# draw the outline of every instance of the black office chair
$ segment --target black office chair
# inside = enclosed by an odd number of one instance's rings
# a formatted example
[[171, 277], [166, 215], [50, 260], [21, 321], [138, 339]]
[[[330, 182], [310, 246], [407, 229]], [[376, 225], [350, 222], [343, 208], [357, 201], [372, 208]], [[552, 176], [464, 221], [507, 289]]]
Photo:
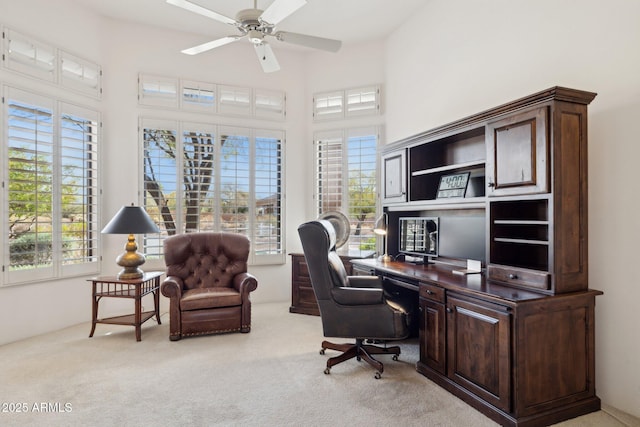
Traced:
[[[382, 287], [382, 280], [376, 276], [348, 276], [341, 259], [335, 251], [336, 234], [332, 224], [324, 219], [301, 224], [298, 229], [312, 284], [318, 303], [325, 337], [354, 338], [356, 343], [338, 344], [323, 340], [320, 351], [323, 355], [326, 349], [336, 350], [343, 353], [327, 360], [325, 374], [329, 374], [332, 366], [355, 357], [358, 361], [364, 360], [376, 369], [375, 378], [380, 378], [384, 368], [383, 364], [371, 355], [376, 354], [392, 354], [395, 361], [400, 353], [400, 346], [386, 347], [386, 341], [404, 339], [409, 335], [408, 310], [399, 303], [388, 300]], [[385, 342], [383, 347], [364, 343], [368, 341]]]

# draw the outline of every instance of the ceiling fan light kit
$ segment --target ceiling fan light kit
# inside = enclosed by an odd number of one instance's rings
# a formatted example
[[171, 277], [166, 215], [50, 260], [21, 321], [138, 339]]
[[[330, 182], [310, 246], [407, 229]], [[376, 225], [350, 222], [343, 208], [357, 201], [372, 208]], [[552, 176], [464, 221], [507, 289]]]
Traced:
[[246, 37], [253, 45], [264, 72], [268, 73], [278, 71], [280, 67], [271, 47], [265, 40], [266, 36], [274, 37], [278, 41], [336, 53], [341, 47], [341, 41], [337, 40], [296, 33], [281, 31], [274, 31], [277, 24], [306, 4], [306, 0], [276, 0], [264, 11], [257, 8], [257, 0], [254, 0], [254, 8], [241, 10], [236, 15], [235, 20], [186, 0], [165, 0], [170, 4], [226, 24], [235, 26], [242, 34], [234, 36], [228, 36], [186, 49], [181, 52], [186, 54], [195, 55], [231, 43]]

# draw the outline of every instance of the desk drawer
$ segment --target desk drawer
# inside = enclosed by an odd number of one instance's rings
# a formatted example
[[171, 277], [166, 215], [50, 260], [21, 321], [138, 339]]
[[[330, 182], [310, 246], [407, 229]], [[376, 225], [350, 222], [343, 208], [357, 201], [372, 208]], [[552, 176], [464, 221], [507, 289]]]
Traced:
[[488, 278], [494, 280], [509, 284], [529, 287], [539, 289], [546, 290], [550, 289], [550, 279], [549, 274], [545, 272], [498, 265], [488, 265]]
[[445, 290], [438, 286], [426, 283], [420, 283], [419, 292], [420, 297], [428, 299], [434, 301], [444, 303], [445, 301]]

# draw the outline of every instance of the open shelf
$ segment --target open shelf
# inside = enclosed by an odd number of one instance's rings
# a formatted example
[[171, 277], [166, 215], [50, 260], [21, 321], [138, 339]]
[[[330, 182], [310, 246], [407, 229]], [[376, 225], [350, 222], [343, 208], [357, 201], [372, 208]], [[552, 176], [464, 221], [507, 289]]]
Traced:
[[490, 257], [491, 263], [509, 265], [516, 267], [527, 268], [543, 271], [547, 271], [549, 267], [549, 234], [550, 224], [548, 218], [548, 198], [520, 200], [494, 201], [490, 204]]
[[[409, 147], [408, 163], [409, 195], [409, 202], [436, 200], [441, 179], [443, 176], [463, 172], [470, 172], [469, 182], [466, 197], [483, 197], [485, 190], [485, 161], [486, 155], [484, 127], [473, 129], [454, 135], [416, 145]], [[448, 203], [462, 202], [464, 197], [450, 199]]]

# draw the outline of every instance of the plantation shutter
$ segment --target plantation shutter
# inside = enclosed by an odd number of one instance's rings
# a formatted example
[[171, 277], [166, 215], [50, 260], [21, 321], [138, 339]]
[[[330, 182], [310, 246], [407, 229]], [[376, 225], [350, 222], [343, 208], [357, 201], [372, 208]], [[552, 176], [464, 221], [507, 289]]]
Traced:
[[9, 210], [8, 219], [5, 229], [9, 231], [6, 244], [9, 255], [8, 282], [17, 282], [46, 278], [53, 275], [53, 197], [54, 127], [53, 116], [54, 104], [52, 100], [9, 87], [7, 105], [7, 141], [8, 181], [7, 198]]
[[5, 52], [6, 66], [11, 70], [52, 82], [56, 82], [56, 51], [54, 47], [28, 37], [21, 34], [13, 30], [5, 29]]
[[217, 158], [215, 132], [214, 127], [201, 124], [184, 124], [182, 133], [183, 183], [183, 207], [184, 225], [183, 230], [187, 232], [200, 231], [212, 231], [216, 229], [216, 208], [214, 187], [215, 183], [215, 162]]
[[375, 243], [375, 237], [372, 231], [375, 226], [377, 198], [376, 172], [377, 156], [377, 131], [375, 127], [351, 129], [346, 130], [347, 138], [346, 151], [348, 180], [347, 187], [349, 215], [352, 225], [351, 235], [348, 246], [352, 249], [374, 249]]
[[168, 236], [176, 234], [178, 216], [181, 211], [176, 197], [181, 188], [181, 182], [178, 173], [176, 158], [180, 158], [177, 143], [177, 122], [143, 119], [141, 123], [143, 158], [143, 178], [144, 196], [143, 205], [151, 217], [161, 230], [160, 235], [156, 234], [144, 235], [144, 250], [148, 257], [160, 257], [163, 253], [162, 239]]
[[342, 131], [317, 132], [315, 139], [316, 143], [316, 166], [317, 186], [316, 193], [317, 197], [316, 204], [317, 214], [333, 211], [342, 211], [346, 201], [343, 198], [343, 135]]
[[283, 133], [277, 131], [257, 130], [255, 138], [254, 187], [255, 194], [254, 219], [254, 237], [252, 241], [253, 251], [257, 256], [256, 260], [266, 263], [275, 256], [278, 260], [283, 253], [282, 228], [283, 211], [282, 206], [283, 167], [282, 159], [283, 146]]
[[60, 118], [60, 189], [59, 200], [60, 212], [62, 267], [67, 275], [85, 273], [87, 263], [94, 263], [98, 261], [99, 235], [99, 200], [98, 173], [99, 169], [98, 154], [99, 132], [99, 118], [98, 113], [67, 104], [62, 104]]
[[220, 177], [219, 188], [221, 213], [220, 218], [221, 222], [220, 227], [221, 231], [240, 233], [249, 236], [249, 216], [251, 191], [250, 170], [250, 158], [251, 154], [249, 129], [226, 127], [220, 127]]

